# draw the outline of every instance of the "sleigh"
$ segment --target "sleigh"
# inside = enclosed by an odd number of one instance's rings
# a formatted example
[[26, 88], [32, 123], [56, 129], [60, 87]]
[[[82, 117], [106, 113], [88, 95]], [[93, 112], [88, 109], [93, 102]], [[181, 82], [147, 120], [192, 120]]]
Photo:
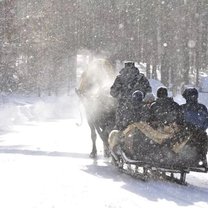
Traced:
[[201, 172], [205, 173], [208, 172], [206, 153], [207, 155], [207, 134], [203, 131], [192, 132], [177, 126], [170, 127], [169, 129], [157, 130], [154, 129], [146, 123], [141, 122], [139, 123], [131, 124], [122, 132], [115, 131], [111, 132], [109, 139], [110, 146], [113, 163], [118, 167], [120, 171], [124, 172], [132, 176], [146, 181], [150, 178], [156, 178], [168, 180], [181, 184], [186, 184], [186, 174], [193, 172]]

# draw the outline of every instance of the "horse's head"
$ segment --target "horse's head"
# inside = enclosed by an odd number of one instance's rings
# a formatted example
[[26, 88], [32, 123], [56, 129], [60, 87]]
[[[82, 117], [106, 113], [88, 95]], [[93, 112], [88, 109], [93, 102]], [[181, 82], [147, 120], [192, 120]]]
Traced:
[[86, 94], [88, 96], [99, 96], [99, 94], [101, 94], [105, 93], [109, 94], [110, 90], [110, 88], [112, 85], [116, 75], [115, 76], [115, 71], [110, 63], [105, 59], [95, 59], [91, 62], [90, 62], [87, 68], [83, 73], [81, 76], [80, 81], [80, 83], [78, 89], [82, 94]]

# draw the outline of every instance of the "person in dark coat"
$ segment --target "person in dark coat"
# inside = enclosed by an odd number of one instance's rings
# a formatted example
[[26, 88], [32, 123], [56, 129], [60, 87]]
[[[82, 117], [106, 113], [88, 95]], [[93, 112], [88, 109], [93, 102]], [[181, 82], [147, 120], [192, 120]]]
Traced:
[[177, 123], [180, 117], [180, 105], [173, 100], [173, 99], [174, 98], [168, 97], [168, 93], [167, 88], [163, 87], [159, 87], [157, 91], [157, 97], [156, 101], [152, 104], [150, 108], [151, 120], [151, 125], [155, 128], [164, 128], [164, 127], [174, 123]]
[[138, 90], [133, 93], [131, 98], [128, 99], [128, 102], [125, 103], [125, 107], [123, 107], [123, 109], [117, 112], [116, 121], [116, 129], [120, 131], [122, 131], [130, 124], [140, 121], [144, 112], [143, 111], [143, 103], [142, 101], [144, 96], [142, 92]]
[[186, 102], [186, 103], [181, 105], [182, 115], [182, 122], [184, 126], [185, 124], [187, 128], [192, 129], [197, 129], [206, 130], [208, 127], [208, 111], [205, 105], [202, 104], [198, 102], [198, 92], [196, 88], [189, 88], [185, 89], [182, 95], [185, 98]]
[[130, 110], [130, 106], [131, 106], [129, 102], [131, 99], [132, 94], [137, 90], [140, 90], [143, 94], [143, 96], [145, 96], [147, 92], [151, 92], [153, 90], [152, 89], [148, 80], [144, 75], [144, 74], [140, 73], [138, 68], [135, 67], [134, 63], [130, 62], [126, 63], [125, 62], [125, 66], [119, 73], [110, 89], [110, 93], [112, 97], [116, 98], [117, 102], [116, 117], [116, 122], [117, 124], [115, 128], [119, 130], [122, 130], [124, 126], [121, 121], [122, 121], [124, 117], [123, 114], [124, 114]]
[[121, 99], [126, 99], [130, 96], [131, 96], [134, 91], [138, 90], [142, 91], [142, 92], [144, 95], [145, 96], [147, 92], [151, 92], [153, 90], [152, 89], [148, 80], [144, 75], [145, 74], [140, 73], [139, 69], [136, 67], [135, 66], [133, 62], [127, 62], [129, 63], [125, 63], [125, 67], [120, 71], [118, 76], [116, 78], [112, 86], [111, 85], [110, 93], [114, 98]]
[[201, 160], [206, 167], [207, 165], [206, 156], [208, 149], [208, 140], [206, 130], [208, 127], [208, 111], [206, 106], [198, 102], [198, 92], [196, 88], [189, 88], [185, 89], [182, 95], [185, 99], [186, 103], [181, 105], [182, 121], [183, 122], [181, 122], [184, 127], [184, 129], [192, 134], [191, 143], [198, 151], [197, 153], [198, 155], [199, 160]]
[[129, 124], [134, 123], [141, 121], [146, 122], [148, 118], [149, 112], [149, 111], [146, 107], [146, 103], [144, 101], [144, 97], [143, 93], [139, 90], [137, 90], [132, 94], [131, 105], [129, 114], [130, 116], [130, 120]]

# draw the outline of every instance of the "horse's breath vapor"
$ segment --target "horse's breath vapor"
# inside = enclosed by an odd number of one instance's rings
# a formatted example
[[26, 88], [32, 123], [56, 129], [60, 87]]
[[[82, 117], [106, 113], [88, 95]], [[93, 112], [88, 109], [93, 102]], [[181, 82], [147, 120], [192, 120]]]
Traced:
[[100, 116], [96, 114], [100, 114], [100, 108], [104, 111], [107, 109], [111, 110], [111, 107], [113, 104], [110, 99], [106, 99], [105, 100], [106, 96], [110, 96], [110, 88], [112, 85], [115, 78], [115, 71], [112, 66], [106, 59], [97, 58], [89, 62], [89, 63], [84, 75], [81, 80], [80, 87], [82, 88], [81, 90], [85, 91], [87, 99], [84, 100], [85, 104], [89, 110], [89, 111], [93, 111], [94, 116]]

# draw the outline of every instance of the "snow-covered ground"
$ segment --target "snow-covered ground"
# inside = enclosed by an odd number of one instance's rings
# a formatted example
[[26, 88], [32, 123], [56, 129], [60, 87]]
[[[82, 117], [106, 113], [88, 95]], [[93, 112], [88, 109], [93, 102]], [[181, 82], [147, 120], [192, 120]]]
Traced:
[[65, 96], [45, 98], [25, 97], [3, 97], [0, 107], [0, 162], [1, 166], [0, 177], [0, 207], [5, 208], [70, 208], [96, 207], [105, 208], [124, 208], [128, 207], [133, 208], [147, 207], [166, 208], [187, 207], [191, 208], [195, 207], [208, 208], [208, 174], [204, 173], [191, 173], [187, 177], [188, 186], [183, 186], [163, 181], [155, 181], [143, 182], [121, 173], [106, 160], [103, 156], [101, 141], [98, 138], [98, 157], [95, 161], [87, 156], [91, 149], [90, 132], [85, 120], [81, 127], [75, 125], [79, 122], [78, 100], [73, 98], [75, 96]]

